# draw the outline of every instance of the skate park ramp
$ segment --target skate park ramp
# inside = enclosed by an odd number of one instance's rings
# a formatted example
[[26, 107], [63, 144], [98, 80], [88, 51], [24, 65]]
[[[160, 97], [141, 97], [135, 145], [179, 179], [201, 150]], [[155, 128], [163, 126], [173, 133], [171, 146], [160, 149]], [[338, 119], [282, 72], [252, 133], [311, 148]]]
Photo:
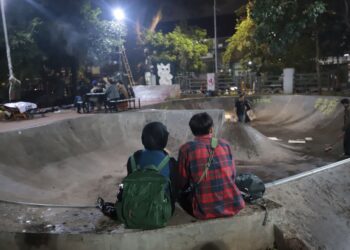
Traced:
[[[275, 180], [321, 166], [336, 161], [341, 153], [341, 142], [331, 152], [325, 154], [323, 148], [325, 143], [330, 143], [341, 128], [342, 110], [339, 106], [339, 98], [310, 96], [261, 96], [250, 99], [257, 118], [250, 125], [235, 123], [233, 111], [234, 98], [210, 98], [173, 101], [148, 107], [163, 110], [146, 110], [139, 112], [130, 112], [114, 114], [101, 114], [54, 122], [43, 126], [23, 130], [0, 133], [2, 145], [0, 149], [0, 198], [6, 200], [73, 205], [80, 204], [92, 204], [98, 195], [114, 200], [114, 194], [110, 193], [111, 187], [116, 188], [126, 174], [126, 162], [131, 153], [141, 148], [141, 132], [144, 125], [152, 121], [161, 121], [168, 127], [170, 134], [167, 148], [176, 159], [179, 145], [193, 138], [188, 125], [189, 119], [193, 114], [206, 110], [213, 116], [216, 134], [230, 141], [239, 172], [253, 172], [266, 181]], [[304, 144], [289, 144], [287, 140], [304, 138], [310, 136], [313, 140]], [[270, 141], [269, 136], [277, 136], [279, 141]]]
[[[19, 131], [14, 131], [0, 134], [2, 146], [0, 150], [0, 199], [14, 201], [55, 204], [76, 205], [93, 204], [99, 195], [111, 200], [115, 200], [115, 193], [110, 190], [117, 190], [117, 186], [126, 175], [126, 163], [129, 156], [134, 152], [142, 148], [141, 139], [141, 134], [143, 126], [152, 121], [161, 121], [167, 126], [170, 133], [168, 144], [168, 149], [176, 155], [178, 146], [192, 138], [188, 125], [189, 120], [193, 114], [200, 111], [147, 111], [111, 114], [105, 114], [95, 115], [55, 122], [51, 124]], [[209, 110], [219, 130], [224, 117], [223, 111], [217, 110]]]
[[330, 249], [345, 250], [349, 249], [350, 241], [350, 165], [349, 160], [344, 160], [343, 163], [331, 164], [335, 166], [318, 173], [311, 174], [302, 178], [288, 181], [280, 184], [272, 185], [268, 188], [266, 197], [271, 200], [276, 201], [284, 207], [285, 215], [279, 218], [280, 222], [275, 222], [284, 233], [284, 237], [291, 239], [299, 239], [306, 243], [306, 247], [282, 248], [280, 249]]
[[[172, 156], [176, 157], [179, 145], [193, 138], [187, 123], [192, 115], [199, 112], [206, 111], [214, 118], [215, 134], [230, 141], [239, 172], [254, 172], [268, 182], [320, 167], [338, 160], [342, 150], [341, 142], [335, 145], [331, 152], [325, 153], [323, 149], [325, 144], [334, 142], [342, 127], [342, 108], [339, 104], [340, 97], [304, 96], [260, 96], [248, 98], [252, 103], [256, 118], [251, 124], [236, 124], [233, 109], [235, 98], [213, 98], [177, 100], [151, 106], [147, 110], [110, 114], [98, 114], [58, 121], [38, 127], [0, 133], [0, 199], [13, 201], [70, 205], [92, 205], [98, 195], [110, 201], [115, 200], [115, 192], [118, 184], [126, 174], [126, 162], [131, 153], [141, 148], [141, 132], [144, 125], [152, 121], [161, 121], [167, 126], [170, 133], [168, 147]], [[291, 239], [298, 238], [310, 245], [309, 249], [348, 249], [350, 231], [349, 202], [349, 163], [344, 163], [341, 167], [268, 188], [266, 194], [267, 198], [283, 205], [286, 214], [281, 216], [273, 215], [270, 210], [269, 220], [279, 218], [279, 222], [269, 222], [277, 225], [284, 233], [288, 232]], [[239, 216], [230, 219], [214, 220], [207, 222], [192, 223], [163, 229], [160, 234], [156, 231], [123, 234], [116, 236], [116, 234], [102, 235], [104, 239], [109, 237], [117, 246], [123, 239], [124, 244], [134, 242], [142, 246], [157, 234], [160, 242], [164, 242], [164, 236], [170, 232], [170, 239], [177, 238], [184, 248], [201, 235], [201, 240], [222, 239], [218, 232], [214, 237], [213, 231], [220, 232], [238, 221], [244, 230], [261, 236], [264, 228], [256, 227], [256, 223], [261, 223], [265, 213], [253, 209], [254, 223], [250, 222], [245, 208]], [[302, 144], [289, 144], [288, 140], [305, 139], [307, 136], [313, 139]], [[92, 243], [101, 242], [100, 235], [86, 234], [86, 239], [95, 237]], [[78, 212], [74, 210], [68, 219], [74, 218], [79, 213], [90, 215], [93, 211]], [[55, 213], [45, 207], [38, 216]], [[68, 244], [72, 236], [68, 234], [61, 239]], [[247, 232], [245, 242], [255, 241]], [[190, 236], [185, 238], [183, 231], [186, 226]], [[27, 245], [30, 238], [22, 235], [23, 241]], [[62, 208], [57, 217], [65, 213], [66, 208]], [[28, 210], [36, 212], [37, 208], [29, 207]], [[17, 237], [11, 233], [4, 238]], [[84, 243], [80, 235], [76, 241]], [[279, 141], [268, 139], [275, 136]], [[221, 249], [240, 249], [230, 247]], [[85, 228], [86, 220], [81, 227]], [[15, 215], [14, 221], [19, 220]]]
[[[287, 95], [277, 95], [275, 96], [255, 96], [247, 98], [252, 105], [255, 116], [254, 121], [247, 125], [235, 122], [234, 105], [236, 98], [230, 97], [204, 98], [177, 100], [151, 106], [152, 108], [169, 109], [202, 109], [215, 108], [224, 110], [226, 119], [220, 135], [225, 138], [231, 143], [238, 167], [239, 172], [254, 172], [267, 181], [285, 177], [339, 160], [343, 152], [341, 139], [337, 139], [341, 131], [343, 123], [343, 109], [340, 103], [341, 97], [313, 96]], [[332, 151], [328, 152], [323, 151], [328, 144], [334, 144]], [[289, 143], [289, 141], [300, 141], [305, 143]]]

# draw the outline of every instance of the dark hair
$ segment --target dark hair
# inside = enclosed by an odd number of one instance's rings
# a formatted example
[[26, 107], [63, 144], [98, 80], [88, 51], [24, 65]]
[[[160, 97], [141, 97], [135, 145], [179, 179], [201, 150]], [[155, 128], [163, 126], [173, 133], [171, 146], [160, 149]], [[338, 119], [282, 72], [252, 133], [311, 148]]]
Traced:
[[146, 149], [151, 150], [163, 150], [166, 146], [167, 145], [169, 132], [167, 130], [166, 126], [160, 122], [151, 122], [146, 125], [143, 129], [141, 138], [142, 142], [142, 143]]
[[195, 136], [206, 135], [210, 133], [210, 130], [213, 126], [213, 120], [209, 114], [205, 112], [201, 113], [199, 113], [194, 115], [191, 119], [189, 123], [189, 125], [191, 129], [192, 132]]
[[346, 105], [344, 104], [349, 104], [349, 99], [348, 98], [343, 98], [340, 102], [342, 103], [340, 104]]

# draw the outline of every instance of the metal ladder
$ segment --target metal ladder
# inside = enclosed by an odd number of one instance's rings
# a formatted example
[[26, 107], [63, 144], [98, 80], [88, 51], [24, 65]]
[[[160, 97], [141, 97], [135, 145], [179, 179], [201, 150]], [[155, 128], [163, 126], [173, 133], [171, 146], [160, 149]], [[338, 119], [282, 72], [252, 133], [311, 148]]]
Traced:
[[123, 62], [128, 78], [129, 82], [131, 86], [134, 86], [135, 84], [131, 69], [127, 58], [126, 51], [123, 45], [122, 48], [122, 58]]

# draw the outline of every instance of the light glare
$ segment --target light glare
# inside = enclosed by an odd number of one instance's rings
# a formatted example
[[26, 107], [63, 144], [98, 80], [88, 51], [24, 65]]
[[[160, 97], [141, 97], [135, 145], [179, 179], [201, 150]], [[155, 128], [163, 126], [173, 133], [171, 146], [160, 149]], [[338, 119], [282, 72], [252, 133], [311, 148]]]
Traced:
[[121, 21], [125, 19], [125, 15], [124, 11], [120, 8], [116, 8], [118, 9], [114, 9], [113, 12], [114, 17], [119, 21]]

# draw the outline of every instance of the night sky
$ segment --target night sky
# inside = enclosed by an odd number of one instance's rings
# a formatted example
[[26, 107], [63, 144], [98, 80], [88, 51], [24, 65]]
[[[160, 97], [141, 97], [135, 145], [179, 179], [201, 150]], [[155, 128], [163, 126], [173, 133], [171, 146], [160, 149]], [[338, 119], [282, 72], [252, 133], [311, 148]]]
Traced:
[[[189, 26], [190, 25], [198, 26], [207, 30], [209, 36], [213, 37], [213, 0], [131, 0], [125, 1], [118, 1], [126, 10], [131, 18], [131, 23], [134, 20], [140, 20], [140, 22], [146, 29], [152, 19], [152, 18], [158, 10], [162, 9], [162, 20], [158, 27], [158, 28], [165, 32], [170, 31], [174, 28], [174, 26], [180, 22], [186, 20]], [[234, 31], [234, 27], [236, 18], [234, 12], [241, 6], [246, 3], [246, 0], [217, 0], [217, 18], [218, 36], [231, 36]]]

